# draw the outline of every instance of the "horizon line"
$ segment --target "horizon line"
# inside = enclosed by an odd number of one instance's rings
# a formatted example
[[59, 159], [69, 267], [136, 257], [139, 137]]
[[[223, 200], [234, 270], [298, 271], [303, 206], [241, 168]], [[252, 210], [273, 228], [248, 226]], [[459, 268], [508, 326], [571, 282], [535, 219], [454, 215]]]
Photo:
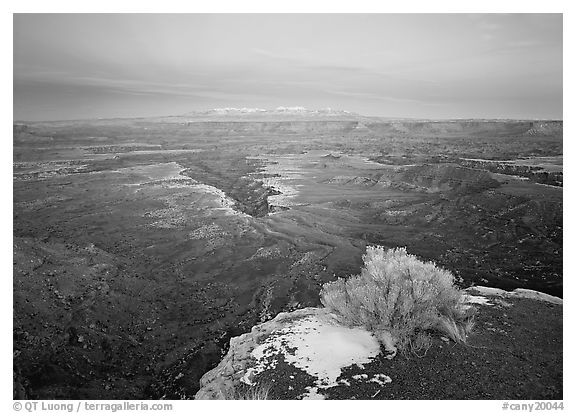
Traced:
[[[471, 120], [494, 121], [548, 121], [563, 122], [563, 118], [552, 118], [528, 117], [524, 118], [520, 117], [453, 117], [449, 118], [419, 117], [413, 117], [395, 116], [391, 117], [382, 115], [365, 115], [355, 112], [348, 112], [348, 116], [355, 116], [365, 118], [372, 118], [391, 121], [399, 121], [403, 120], [410, 121], [462, 121]], [[220, 108], [213, 108], [202, 111], [191, 111], [191, 113], [163, 115], [105, 117], [53, 119], [49, 120], [27, 119], [13, 119], [13, 124], [20, 123], [44, 123], [59, 122], [82, 121], [128, 120], [135, 119], [175, 118], [179, 118], [207, 115], [206, 113]], [[259, 114], [245, 113], [245, 115], [248, 121], [250, 117]], [[283, 115], [302, 115], [298, 113], [283, 113]], [[215, 115], [225, 117], [226, 114]], [[345, 111], [339, 109], [335, 111]], [[265, 115], [265, 113], [260, 113], [260, 115]], [[339, 120], [335, 117], [335, 121]], [[282, 113], [277, 114], [282, 116]], [[273, 111], [274, 109], [268, 110]]]

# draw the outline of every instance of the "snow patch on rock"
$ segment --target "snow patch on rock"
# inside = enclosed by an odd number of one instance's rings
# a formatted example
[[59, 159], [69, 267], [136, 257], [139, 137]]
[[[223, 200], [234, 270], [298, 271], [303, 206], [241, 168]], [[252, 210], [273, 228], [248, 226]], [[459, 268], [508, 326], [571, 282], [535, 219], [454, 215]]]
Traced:
[[467, 289], [468, 291], [480, 294], [484, 296], [495, 296], [505, 298], [525, 298], [534, 299], [547, 302], [554, 304], [562, 305], [563, 301], [561, 298], [537, 291], [527, 289], [517, 288], [511, 292], [496, 288], [481, 286], [474, 286]]
[[361, 367], [380, 354], [380, 345], [377, 339], [369, 332], [362, 328], [352, 328], [341, 326], [337, 321], [334, 315], [324, 308], [306, 308], [287, 313], [281, 313], [272, 320], [253, 327], [251, 332], [231, 339], [229, 351], [217, 367], [204, 375], [201, 380], [201, 390], [196, 394], [195, 399], [225, 399], [233, 397], [235, 388], [242, 383], [250, 385], [258, 382], [257, 376], [263, 372], [277, 367], [279, 360], [293, 366], [314, 380], [314, 384], [304, 389], [299, 398], [318, 399], [323, 398], [320, 390], [336, 386], [349, 386], [351, 381], [340, 378], [343, 368], [355, 365]]
[[493, 305], [487, 297], [479, 295], [479, 296], [464, 294], [463, 299], [464, 305], [469, 304], [475, 304], [492, 306]]
[[285, 361], [304, 371], [310, 375], [316, 378], [315, 387], [309, 389], [304, 398], [317, 398], [318, 394], [314, 388], [327, 388], [339, 385], [338, 379], [342, 372], [342, 368], [356, 364], [357, 365], [371, 362], [380, 352], [380, 345], [374, 336], [363, 328], [349, 328], [337, 324], [333, 318], [328, 317], [309, 316], [296, 321], [285, 328], [270, 336], [260, 345], [252, 351], [252, 355], [257, 361], [255, 366], [249, 369], [241, 380], [250, 385], [252, 377], [266, 370], [274, 367], [274, 362], [279, 354], [283, 355]]

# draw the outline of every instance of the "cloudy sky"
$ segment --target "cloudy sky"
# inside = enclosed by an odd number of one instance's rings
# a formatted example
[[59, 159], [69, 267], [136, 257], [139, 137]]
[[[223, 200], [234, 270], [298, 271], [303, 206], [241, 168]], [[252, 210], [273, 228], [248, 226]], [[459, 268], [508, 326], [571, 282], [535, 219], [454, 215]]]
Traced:
[[219, 107], [250, 107], [273, 108], [279, 106], [332, 107], [370, 115], [425, 118], [523, 118], [562, 119], [562, 15], [558, 14], [409, 14], [273, 14], [179, 14], [175, 15], [95, 14], [46, 15], [18, 14], [14, 17], [14, 118], [18, 120], [40, 120], [167, 115]]

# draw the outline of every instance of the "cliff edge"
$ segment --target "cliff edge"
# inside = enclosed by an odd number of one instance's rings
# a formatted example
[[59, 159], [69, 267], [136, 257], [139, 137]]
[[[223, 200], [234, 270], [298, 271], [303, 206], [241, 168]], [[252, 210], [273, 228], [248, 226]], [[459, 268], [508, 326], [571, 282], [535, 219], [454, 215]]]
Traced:
[[438, 333], [432, 337], [432, 345], [424, 352], [415, 351], [393, 357], [379, 343], [371, 333], [361, 328], [350, 328], [340, 325], [334, 315], [324, 308], [307, 308], [277, 315], [274, 319], [253, 327], [251, 332], [231, 339], [229, 350], [218, 366], [204, 375], [195, 399], [227, 399], [252, 398], [255, 388], [268, 399], [562, 399], [562, 299], [534, 291], [521, 289], [511, 292], [485, 287], [473, 287], [466, 290], [467, 305], [478, 307], [475, 327], [466, 344], [456, 344]]

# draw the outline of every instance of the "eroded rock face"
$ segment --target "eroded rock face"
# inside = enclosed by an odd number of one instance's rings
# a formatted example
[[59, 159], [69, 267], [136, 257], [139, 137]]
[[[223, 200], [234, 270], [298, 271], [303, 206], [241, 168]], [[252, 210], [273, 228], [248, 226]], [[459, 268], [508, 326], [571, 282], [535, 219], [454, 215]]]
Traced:
[[314, 315], [320, 311], [320, 309], [314, 308], [307, 308], [288, 313], [281, 313], [272, 320], [253, 327], [250, 333], [247, 333], [240, 336], [231, 338], [229, 351], [216, 368], [210, 371], [203, 376], [200, 382], [201, 388], [195, 396], [196, 400], [209, 399], [228, 399], [233, 398], [235, 390], [235, 386], [246, 373], [247, 369], [255, 364], [255, 360], [252, 355], [252, 351], [263, 341], [275, 331], [281, 330], [291, 321]]
[[233, 399], [237, 388], [243, 383], [252, 387], [260, 374], [272, 369], [285, 369], [287, 364], [293, 373], [289, 376], [300, 389], [299, 398], [309, 399], [324, 398], [316, 391], [337, 386], [347, 382], [339, 379], [343, 369], [352, 366], [360, 366], [373, 360], [380, 352], [380, 344], [372, 334], [364, 329], [344, 327], [337, 322], [335, 316], [323, 308], [307, 308], [288, 313], [282, 313], [272, 320], [254, 327], [251, 332], [232, 339], [229, 352], [217, 367], [203, 376], [201, 380], [201, 390], [196, 394], [195, 399]]

